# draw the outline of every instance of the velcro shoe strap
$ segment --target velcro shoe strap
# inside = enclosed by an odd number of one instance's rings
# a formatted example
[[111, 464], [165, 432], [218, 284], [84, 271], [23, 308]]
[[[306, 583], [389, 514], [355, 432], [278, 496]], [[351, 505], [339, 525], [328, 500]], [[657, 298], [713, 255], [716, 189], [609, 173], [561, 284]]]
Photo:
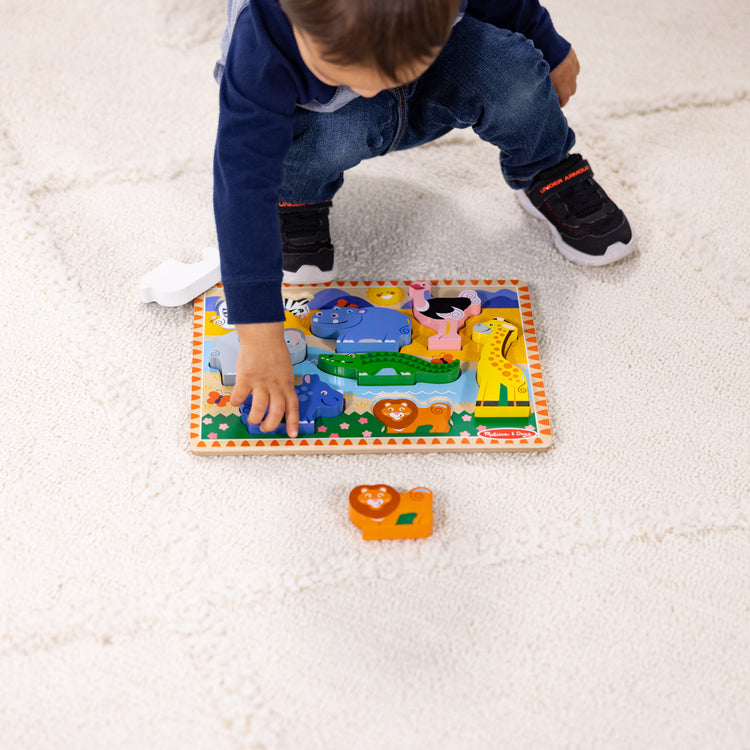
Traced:
[[576, 183], [593, 177], [593, 173], [589, 164], [586, 160], [581, 160], [567, 170], [560, 170], [557, 174], [551, 171], [545, 175], [545, 181], [536, 181], [532, 189], [528, 190], [527, 194], [532, 203], [538, 208], [551, 197], [562, 190]]

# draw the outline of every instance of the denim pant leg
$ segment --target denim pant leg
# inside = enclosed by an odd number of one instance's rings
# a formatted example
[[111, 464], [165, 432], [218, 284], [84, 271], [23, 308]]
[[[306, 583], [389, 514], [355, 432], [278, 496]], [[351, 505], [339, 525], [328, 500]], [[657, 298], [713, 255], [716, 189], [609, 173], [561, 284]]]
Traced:
[[447, 44], [429, 70], [413, 84], [381, 93], [371, 99], [357, 98], [331, 114], [298, 109], [295, 118], [293, 145], [285, 161], [280, 201], [292, 203], [310, 203], [331, 200], [343, 182], [343, 173], [366, 158], [431, 142], [455, 128], [472, 127], [479, 136], [499, 147], [501, 170], [506, 181], [514, 190], [528, 186], [536, 173], [563, 160], [576, 140], [561, 110], [543, 56], [526, 38], [465, 16], [455, 27]]
[[527, 188], [537, 173], [562, 161], [573, 146], [575, 137], [563, 114], [549, 74], [549, 67], [542, 54], [523, 36], [465, 16], [455, 27], [448, 43], [434, 63], [418, 81], [409, 101], [408, 126], [398, 148], [407, 148], [433, 139], [447, 129], [472, 127], [480, 137], [498, 147], [502, 173], [509, 186], [515, 189]]
[[388, 152], [398, 125], [393, 92], [385, 91], [372, 98], [356, 98], [338, 110], [327, 113], [296, 108], [293, 143], [284, 163], [280, 201], [287, 203], [313, 203], [331, 200], [343, 183], [343, 173], [366, 159]]

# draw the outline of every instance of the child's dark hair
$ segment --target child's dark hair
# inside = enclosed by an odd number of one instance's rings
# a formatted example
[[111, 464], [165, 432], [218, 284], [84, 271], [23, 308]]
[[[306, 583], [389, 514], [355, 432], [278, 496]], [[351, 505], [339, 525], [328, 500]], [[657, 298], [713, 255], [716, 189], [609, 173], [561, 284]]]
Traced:
[[341, 65], [371, 65], [386, 78], [396, 81], [398, 75], [418, 62], [429, 62], [446, 42], [458, 12], [462, 0], [280, 0], [281, 7], [293, 25], [320, 45], [324, 58], [329, 62]]

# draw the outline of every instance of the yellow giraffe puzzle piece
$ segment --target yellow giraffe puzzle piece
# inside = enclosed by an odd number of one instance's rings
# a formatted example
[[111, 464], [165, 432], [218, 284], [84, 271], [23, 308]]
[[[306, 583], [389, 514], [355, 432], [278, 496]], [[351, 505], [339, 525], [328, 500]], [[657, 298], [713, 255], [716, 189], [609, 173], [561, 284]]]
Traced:
[[[520, 368], [508, 361], [506, 357], [511, 345], [518, 338], [518, 330], [515, 325], [504, 319], [499, 317], [475, 325], [472, 330], [472, 340], [482, 345], [476, 376], [479, 387], [474, 413], [476, 417], [525, 417], [531, 414], [528, 386], [525, 375]], [[506, 398], [502, 397], [503, 388], [506, 392]]]

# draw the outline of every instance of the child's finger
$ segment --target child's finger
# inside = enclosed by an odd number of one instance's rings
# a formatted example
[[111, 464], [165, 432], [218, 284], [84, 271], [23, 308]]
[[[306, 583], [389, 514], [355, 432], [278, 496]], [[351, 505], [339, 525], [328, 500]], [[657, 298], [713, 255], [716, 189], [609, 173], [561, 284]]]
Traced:
[[297, 437], [299, 428], [299, 407], [296, 392], [288, 396], [286, 400], [286, 417], [287, 433], [289, 437]]
[[241, 406], [244, 402], [249, 394], [251, 389], [250, 386], [246, 385], [239, 380], [238, 380], [234, 387], [233, 387], [230, 399], [230, 405], [237, 407]]
[[268, 411], [265, 418], [260, 426], [262, 431], [269, 432], [274, 431], [280, 423], [284, 415], [285, 401], [282, 395], [272, 392], [268, 401]]
[[256, 388], [257, 389], [253, 389], [253, 397], [250, 411], [248, 415], [248, 421], [254, 424], [259, 424], [263, 420], [269, 401], [268, 393], [264, 390]]

